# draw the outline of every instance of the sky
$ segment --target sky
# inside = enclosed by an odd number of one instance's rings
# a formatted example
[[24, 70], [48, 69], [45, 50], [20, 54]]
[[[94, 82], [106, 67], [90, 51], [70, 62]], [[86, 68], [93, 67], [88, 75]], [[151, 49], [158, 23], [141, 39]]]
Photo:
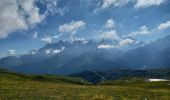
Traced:
[[[107, 39], [115, 41], [119, 41], [117, 45], [127, 45], [135, 42], [136, 41], [142, 41], [147, 43], [166, 36], [170, 34], [170, 0], [0, 0], [0, 57], [3, 57], [11, 55], [19, 55], [27, 52], [32, 49], [36, 49], [40, 48], [46, 44], [56, 42], [59, 40], [89, 39], [99, 40], [100, 39]], [[109, 45], [102, 45], [105, 47], [109, 47]]]

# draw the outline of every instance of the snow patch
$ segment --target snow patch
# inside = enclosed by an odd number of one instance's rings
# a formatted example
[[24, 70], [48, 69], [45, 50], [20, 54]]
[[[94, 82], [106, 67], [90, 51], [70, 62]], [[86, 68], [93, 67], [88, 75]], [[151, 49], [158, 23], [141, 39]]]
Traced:
[[164, 79], [148, 79], [149, 82], [155, 82], [166, 81], [170, 81], [170, 80]]

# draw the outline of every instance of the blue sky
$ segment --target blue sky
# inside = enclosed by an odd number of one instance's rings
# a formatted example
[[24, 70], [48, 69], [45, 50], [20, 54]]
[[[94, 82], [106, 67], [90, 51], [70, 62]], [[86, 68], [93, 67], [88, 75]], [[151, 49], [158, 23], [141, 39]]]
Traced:
[[118, 41], [120, 45], [126, 44], [127, 45], [133, 42], [131, 39], [133, 38], [137, 41], [142, 41], [147, 42], [158, 39], [165, 36], [170, 34], [170, 0], [1, 0], [0, 9], [1, 14], [0, 15], [0, 57], [1, 57], [13, 54], [22, 54], [26, 52], [31, 49], [37, 49], [41, 47], [47, 43], [51, 43], [60, 40], [68, 40], [81, 38], [82, 39], [100, 39], [104, 38]]

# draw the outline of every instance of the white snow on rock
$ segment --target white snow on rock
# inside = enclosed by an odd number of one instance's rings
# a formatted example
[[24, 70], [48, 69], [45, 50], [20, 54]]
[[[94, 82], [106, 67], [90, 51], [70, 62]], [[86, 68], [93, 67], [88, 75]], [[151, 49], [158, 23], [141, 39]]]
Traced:
[[166, 81], [170, 81], [170, 80], [164, 79], [148, 79], [149, 82], [153, 82]]

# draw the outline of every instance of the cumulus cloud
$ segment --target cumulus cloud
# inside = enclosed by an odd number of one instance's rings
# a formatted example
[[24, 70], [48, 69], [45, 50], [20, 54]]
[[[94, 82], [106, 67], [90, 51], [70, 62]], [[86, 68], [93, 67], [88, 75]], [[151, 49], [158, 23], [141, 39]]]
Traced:
[[56, 39], [62, 36], [62, 34], [57, 34], [59, 35], [53, 35], [52, 38]]
[[107, 29], [109, 29], [114, 27], [115, 25], [115, 21], [114, 23], [113, 19], [108, 19], [105, 25], [103, 26]]
[[69, 9], [66, 7], [62, 8], [57, 9], [57, 14], [58, 12], [60, 16], [64, 16], [67, 11], [68, 13]]
[[47, 54], [57, 54], [64, 50], [65, 48], [66, 47], [61, 47], [61, 49], [48, 49], [44, 52]]
[[62, 51], [60, 50], [56, 49], [52, 51], [54, 54], [60, 53]]
[[117, 34], [115, 30], [109, 30], [111, 31], [107, 31], [101, 34], [99, 37], [100, 38], [108, 39], [113, 40], [120, 40], [120, 38]]
[[47, 11], [46, 9], [45, 14], [46, 16], [51, 15], [59, 14], [60, 16], [64, 16], [67, 11], [68, 13], [69, 9], [67, 7], [61, 8], [58, 7], [58, 4], [59, 0], [36, 0], [38, 1], [45, 6], [46, 6]]
[[52, 43], [52, 37], [48, 36], [46, 36], [40, 40], [43, 41], [47, 43]]
[[130, 1], [128, 0], [101, 0], [103, 1], [102, 5], [102, 9], [107, 8], [111, 6], [116, 7], [122, 6], [128, 3]]
[[7, 53], [8, 56], [15, 56], [16, 54], [16, 50], [12, 49], [10, 50], [8, 50]]
[[38, 32], [34, 32], [32, 35], [32, 36], [35, 40], [38, 36]]
[[[55, 8], [56, 8], [58, 3], [57, 0], [40, 0], [41, 3], [43, 4], [46, 5], [47, 8], [46, 12], [45, 12], [46, 14], [55, 14], [56, 13], [56, 9]], [[46, 4], [47, 4], [47, 5]]]
[[111, 45], [107, 45], [109, 44], [105, 45], [107, 44], [102, 44], [98, 46], [98, 49], [108, 49], [115, 48], [115, 46]]
[[119, 43], [120, 46], [127, 46], [135, 42], [133, 41], [135, 40], [129, 39], [122, 39]]
[[56, 35], [50, 35], [52, 36], [47, 35], [42, 38], [41, 37], [41, 41], [48, 43], [52, 43], [54, 39], [57, 39], [61, 37], [62, 35], [63, 34], [60, 34]]
[[148, 27], [144, 25], [145, 26], [140, 27], [138, 31], [135, 31], [128, 35], [129, 36], [144, 35], [147, 35], [152, 33], [150, 32]]
[[98, 11], [111, 7], [120, 7], [125, 5], [131, 0], [98, 0], [97, 6], [96, 10], [95, 8], [93, 12], [96, 13]]
[[166, 1], [167, 0], [136, 0], [136, 3], [134, 7], [137, 8], [144, 8], [152, 6], [158, 6]]
[[[6, 37], [13, 32], [22, 30], [26, 30], [30, 28], [30, 27], [32, 28], [37, 24], [41, 23], [43, 19], [44, 19], [49, 15], [53, 15], [57, 13], [62, 16], [67, 12], [68, 12], [68, 8], [64, 7], [65, 8], [59, 8], [58, 5], [58, 1], [60, 0], [1, 0], [0, 7], [0, 13], [1, 11], [0, 18], [0, 38], [4, 38]], [[40, 11], [39, 7], [35, 4], [37, 4], [37, 2], [45, 7], [46, 7], [45, 11]]]
[[168, 22], [162, 23], [158, 26], [158, 30], [164, 30], [168, 28], [170, 28], [170, 21], [166, 21]]
[[83, 21], [72, 21], [72, 22], [64, 24], [65, 25], [60, 25], [58, 29], [60, 31], [58, 32], [65, 33], [70, 33], [74, 34], [79, 30], [85, 27], [86, 23]]
[[52, 50], [52, 53], [55, 54], [59, 53], [65, 49], [65, 47], [60, 48], [62, 49], [58, 49]]
[[85, 44], [89, 41], [83, 38], [79, 38], [75, 37], [72, 39], [74, 43], [74, 41], [80, 41], [84, 44]]
[[117, 7], [121, 7], [128, 4], [129, 3], [134, 3], [134, 8], [146, 8], [152, 6], [158, 6], [163, 3], [167, 1], [168, 0], [98, 0], [98, 3], [96, 4], [97, 6], [96, 10], [95, 8], [93, 12], [96, 13], [96, 12], [107, 8], [114, 7], [112, 8]]
[[35, 0], [2, 0], [0, 4], [0, 13], [1, 11], [0, 18], [0, 38], [4, 38], [8, 36], [11, 32], [18, 30], [25, 30], [29, 27], [41, 22], [44, 17], [44, 16], [39, 13], [39, 9], [35, 4]]

